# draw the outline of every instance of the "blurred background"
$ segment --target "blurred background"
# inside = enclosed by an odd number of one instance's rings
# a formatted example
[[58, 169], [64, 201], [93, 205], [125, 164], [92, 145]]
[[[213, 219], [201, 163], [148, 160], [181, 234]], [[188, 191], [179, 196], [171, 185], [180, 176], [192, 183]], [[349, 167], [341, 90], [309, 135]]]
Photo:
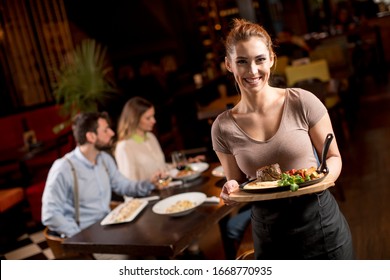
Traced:
[[[202, 135], [203, 130], [196, 117], [197, 105], [206, 105], [220, 96], [221, 84], [227, 85], [227, 94], [232, 95], [236, 93], [221, 64], [225, 58], [223, 40], [233, 18], [242, 17], [262, 24], [277, 41], [279, 35], [289, 32], [312, 49], [323, 43], [324, 38], [345, 34], [348, 46], [352, 48], [361, 43], [357, 28], [374, 27], [370, 40], [375, 44], [377, 64], [368, 66], [366, 72], [386, 69], [390, 60], [389, 41], [389, 1], [335, 0], [270, 0], [266, 1], [244, 0], [165, 0], [131, 1], [121, 0], [111, 1], [42, 0], [22, 1], [1, 0], [0, 47], [1, 66], [0, 71], [0, 115], [4, 116], [56, 103], [52, 89], [58, 77], [55, 72], [61, 65], [65, 57], [85, 39], [90, 38], [107, 49], [107, 62], [110, 66], [110, 77], [119, 93], [111, 95], [99, 104], [99, 109], [108, 111], [112, 117], [114, 127], [122, 105], [131, 96], [142, 95], [157, 105], [157, 128], [162, 138], [174, 123], [180, 128], [184, 147], [190, 148], [208, 140], [208, 134]], [[202, 87], [197, 89], [192, 87], [194, 74], [202, 74]], [[342, 23], [339, 17], [340, 10], [345, 11], [347, 23]], [[348, 23], [357, 25], [355, 30], [344, 28]], [[199, 128], [195, 135], [190, 126]], [[353, 55], [358, 56], [359, 47]], [[183, 109], [183, 100], [188, 107]]]

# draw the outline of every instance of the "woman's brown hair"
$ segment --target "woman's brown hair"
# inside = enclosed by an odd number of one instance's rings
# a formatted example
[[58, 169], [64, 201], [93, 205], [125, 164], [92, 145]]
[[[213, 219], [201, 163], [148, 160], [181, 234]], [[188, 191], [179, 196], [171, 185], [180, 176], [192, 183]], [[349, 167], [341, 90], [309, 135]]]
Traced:
[[117, 135], [119, 141], [127, 138], [131, 136], [136, 130], [139, 124], [141, 116], [149, 109], [153, 107], [153, 104], [147, 100], [141, 97], [133, 97], [126, 102], [123, 108], [118, 122]]
[[267, 31], [261, 26], [257, 24], [251, 22], [244, 19], [237, 19], [237, 18], [233, 20], [233, 26], [228, 34], [225, 43], [226, 55], [229, 60], [234, 51], [235, 47], [239, 41], [246, 41], [255, 36], [263, 40], [270, 54], [270, 58], [275, 56], [272, 42], [271, 38]]

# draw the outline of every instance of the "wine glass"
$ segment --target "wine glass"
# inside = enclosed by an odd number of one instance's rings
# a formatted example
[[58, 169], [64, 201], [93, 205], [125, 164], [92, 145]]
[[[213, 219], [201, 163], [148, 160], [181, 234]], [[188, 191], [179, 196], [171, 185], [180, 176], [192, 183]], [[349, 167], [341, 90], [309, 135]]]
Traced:
[[163, 187], [167, 187], [172, 180], [172, 178], [169, 172], [170, 168], [169, 165], [165, 164], [159, 171], [160, 171], [160, 174], [157, 183], [158, 181], [159, 186], [165, 188]]
[[186, 167], [188, 163], [187, 159], [184, 153], [183, 153], [179, 151], [174, 151], [171, 156], [172, 156], [172, 162], [174, 167], [179, 170], [184, 170]]

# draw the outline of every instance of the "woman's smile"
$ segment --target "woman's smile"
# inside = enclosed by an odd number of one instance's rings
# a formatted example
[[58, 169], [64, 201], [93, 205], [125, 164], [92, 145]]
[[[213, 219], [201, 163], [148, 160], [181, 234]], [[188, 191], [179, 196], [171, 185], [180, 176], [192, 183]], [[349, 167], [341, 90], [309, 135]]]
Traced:
[[260, 82], [261, 78], [262, 77], [255, 77], [253, 78], [243, 78], [243, 80], [247, 83], [251, 85], [256, 85]]

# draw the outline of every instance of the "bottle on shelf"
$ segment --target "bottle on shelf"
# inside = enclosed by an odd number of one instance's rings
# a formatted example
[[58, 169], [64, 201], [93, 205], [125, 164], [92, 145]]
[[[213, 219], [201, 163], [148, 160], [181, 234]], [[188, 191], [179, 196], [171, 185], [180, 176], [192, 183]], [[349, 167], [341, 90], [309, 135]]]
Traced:
[[27, 121], [24, 117], [22, 120], [23, 135], [24, 145], [24, 147], [25, 149], [30, 150], [37, 142], [35, 131], [29, 128]]

